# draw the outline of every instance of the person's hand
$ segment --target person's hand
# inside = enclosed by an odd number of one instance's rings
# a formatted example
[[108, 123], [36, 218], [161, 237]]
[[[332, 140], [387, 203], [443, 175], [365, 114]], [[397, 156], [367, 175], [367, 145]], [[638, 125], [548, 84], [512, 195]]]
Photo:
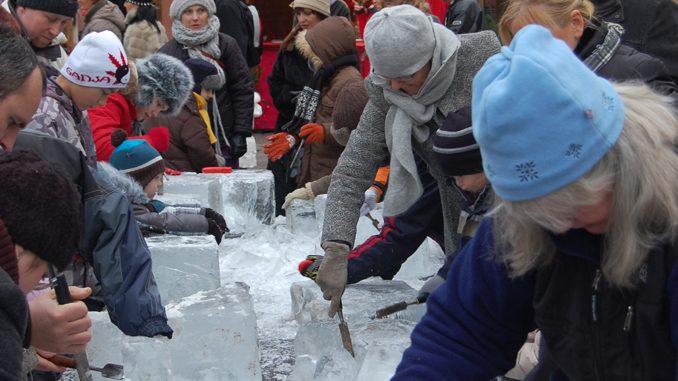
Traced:
[[314, 123], [310, 123], [301, 127], [300, 131], [299, 136], [303, 138], [304, 136], [306, 139], [306, 144], [312, 144], [318, 142], [324, 142], [325, 134], [324, 127], [318, 124]]
[[360, 213], [361, 217], [365, 216], [369, 213], [375, 208], [377, 203], [380, 196], [378, 192], [374, 190], [374, 187], [370, 187], [369, 189], [365, 191], [364, 202], [361, 208]]
[[339, 306], [341, 299], [346, 287], [347, 277], [347, 257], [349, 253], [349, 246], [343, 243], [328, 241], [321, 245], [325, 252], [322, 263], [318, 271], [316, 282], [322, 290], [324, 299], [332, 301], [328, 312], [329, 317], [333, 318]]
[[290, 95], [292, 95], [291, 102], [294, 106], [295, 105], [297, 104], [302, 92], [303, 91], [300, 90], [296, 91], [290, 91]]
[[222, 230], [219, 226], [216, 221], [210, 218], [207, 218], [208, 224], [208, 229], [207, 233], [214, 236], [215, 239], [218, 245], [221, 243], [222, 237], [224, 232]]
[[360, 5], [356, 3], [354, 5], [354, 11], [357, 13], [361, 12], [363, 10], [363, 6]]
[[31, 345], [44, 351], [65, 354], [73, 354], [83, 352], [91, 338], [90, 328], [92, 323], [87, 313], [87, 306], [81, 300], [91, 295], [91, 289], [71, 286], [69, 290], [74, 302], [62, 305], [58, 304], [54, 290], [50, 290], [30, 302], [29, 307], [31, 319]]
[[290, 193], [285, 197], [285, 201], [283, 205], [282, 206], [283, 209], [287, 209], [290, 205], [293, 200], [295, 199], [308, 200], [310, 199], [310, 195], [305, 187], [304, 187], [297, 189]]
[[424, 283], [424, 284], [419, 291], [418, 295], [421, 296], [425, 294], [430, 294], [444, 283], [446, 281], [441, 276], [437, 275], [435, 275]]
[[50, 371], [57, 373], [64, 373], [66, 370], [66, 368], [57, 365], [48, 360], [51, 359], [56, 355], [56, 353], [45, 351], [39, 350], [41, 349], [34, 348], [36, 352], [38, 360], [38, 365], [34, 369], [36, 370], [49, 372]]
[[205, 217], [209, 218], [215, 221], [221, 230], [225, 233], [230, 231], [227, 226], [226, 222], [222, 215], [218, 213], [214, 210], [210, 208], [204, 208], [205, 210]]
[[288, 152], [295, 145], [297, 140], [294, 135], [285, 132], [282, 132], [269, 136], [266, 139], [272, 143], [264, 144], [264, 154], [266, 154], [271, 162], [274, 162], [279, 159]]
[[231, 154], [233, 159], [237, 159], [243, 156], [247, 152], [247, 148], [246, 137], [242, 134], [236, 134], [232, 137], [232, 150]]

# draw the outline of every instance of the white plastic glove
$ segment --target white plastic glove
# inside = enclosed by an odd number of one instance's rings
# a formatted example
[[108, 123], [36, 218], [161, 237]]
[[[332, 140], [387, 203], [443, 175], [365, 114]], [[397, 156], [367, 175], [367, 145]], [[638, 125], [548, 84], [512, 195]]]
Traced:
[[365, 191], [364, 198], [364, 202], [361, 208], [360, 213], [361, 217], [365, 216], [373, 210], [376, 206], [377, 201], [379, 196], [373, 189], [371, 186], [369, 189]]

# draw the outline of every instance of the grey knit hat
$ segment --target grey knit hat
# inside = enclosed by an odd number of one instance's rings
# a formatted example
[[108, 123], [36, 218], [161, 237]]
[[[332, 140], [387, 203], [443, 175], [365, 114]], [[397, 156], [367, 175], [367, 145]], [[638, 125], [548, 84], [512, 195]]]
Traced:
[[170, 18], [177, 20], [181, 20], [181, 16], [184, 11], [191, 6], [198, 5], [202, 6], [206, 9], [208, 13], [208, 17], [213, 16], [216, 12], [216, 6], [214, 0], [173, 0], [170, 6], [169, 12]]
[[301, 8], [310, 9], [324, 15], [328, 17], [330, 16], [330, 0], [296, 0], [288, 5], [292, 8]]
[[17, 6], [49, 12], [73, 18], [75, 17], [79, 6], [77, 0], [17, 0]]
[[364, 32], [365, 48], [375, 74], [388, 78], [399, 78], [411, 76], [426, 65], [433, 56], [436, 43], [431, 19], [420, 10], [410, 5], [401, 5], [385, 8], [374, 14], [367, 24]]
[[171, 56], [160, 53], [156, 53], [146, 58], [136, 61], [136, 65], [138, 74], [138, 81], [139, 93], [134, 102], [137, 107], [146, 107], [152, 104], [155, 97], [159, 97], [164, 104], [168, 106], [167, 111], [159, 113], [164, 116], [175, 116], [178, 114], [190, 95], [194, 85], [191, 71], [179, 60]]

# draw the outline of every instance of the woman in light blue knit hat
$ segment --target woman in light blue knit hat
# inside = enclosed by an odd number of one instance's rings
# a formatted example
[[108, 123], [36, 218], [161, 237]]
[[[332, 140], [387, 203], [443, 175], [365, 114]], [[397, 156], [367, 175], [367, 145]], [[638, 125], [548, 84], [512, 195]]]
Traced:
[[393, 380], [488, 380], [509, 370], [515, 363], [515, 357], [528, 332], [538, 327], [559, 369], [569, 380], [676, 380], [678, 325], [678, 274], [675, 270], [678, 250], [673, 244], [678, 236], [678, 159], [674, 145], [678, 138], [678, 122], [670, 99], [641, 84], [613, 84], [593, 74], [564, 44], [541, 26], [529, 25], [519, 31], [509, 47], [487, 61], [473, 81], [473, 132], [482, 153], [484, 172], [493, 185], [496, 196], [494, 213], [484, 219], [475, 237], [458, 256], [449, 273], [446, 283], [428, 298], [428, 313], [412, 333], [412, 345], [405, 353]]

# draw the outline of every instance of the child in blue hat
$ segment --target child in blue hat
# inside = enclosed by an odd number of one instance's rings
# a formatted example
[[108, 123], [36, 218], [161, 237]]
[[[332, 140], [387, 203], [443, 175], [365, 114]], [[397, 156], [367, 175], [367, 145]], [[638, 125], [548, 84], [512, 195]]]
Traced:
[[212, 209], [193, 206], [169, 206], [157, 200], [153, 199], [161, 184], [165, 169], [162, 158], [158, 152], [144, 140], [125, 140], [121, 142], [114, 140], [113, 144], [119, 144], [109, 158], [110, 165], [104, 162], [98, 163], [109, 175], [114, 186], [127, 196], [133, 205], [136, 220], [142, 231], [166, 234], [188, 235], [198, 233], [205, 233], [213, 235], [219, 245], [224, 233], [229, 231], [223, 217]]

